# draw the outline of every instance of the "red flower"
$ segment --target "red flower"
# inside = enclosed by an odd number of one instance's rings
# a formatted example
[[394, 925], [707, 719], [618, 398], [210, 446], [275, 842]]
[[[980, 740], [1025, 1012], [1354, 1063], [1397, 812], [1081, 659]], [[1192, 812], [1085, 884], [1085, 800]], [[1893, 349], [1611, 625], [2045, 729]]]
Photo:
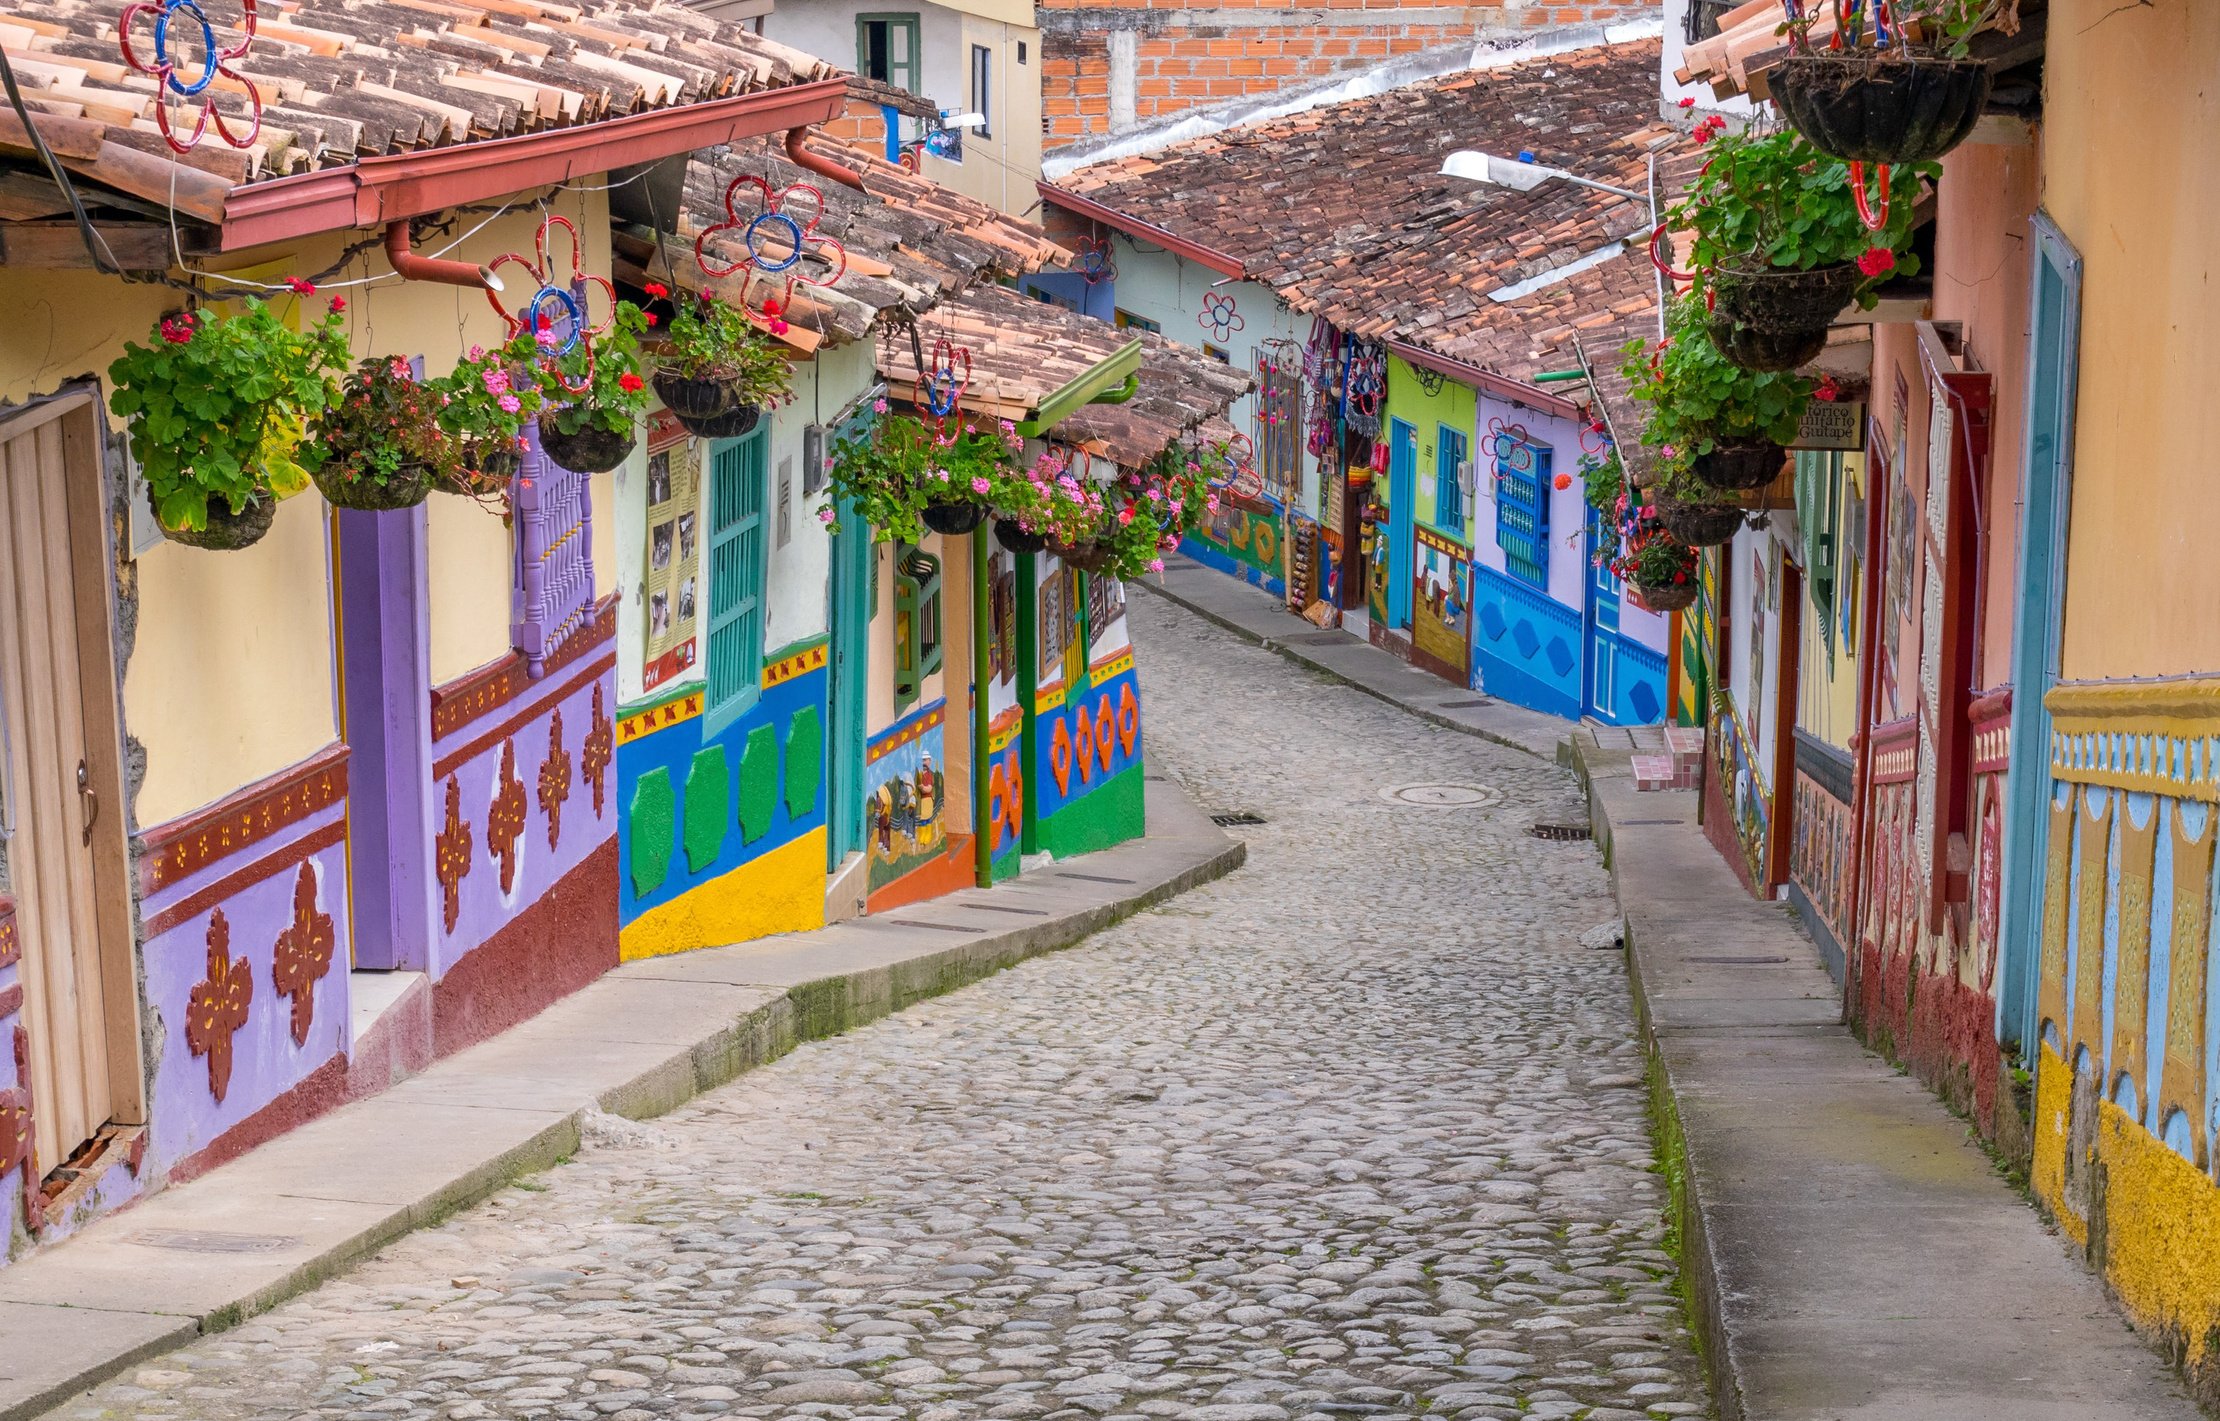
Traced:
[[653, 313], [645, 313], [644, 318], [646, 325], [650, 327], [656, 326], [658, 322], [658, 317]]
[[1861, 273], [1868, 277], [1879, 277], [1892, 271], [1896, 265], [1895, 255], [1890, 249], [1878, 245], [1869, 249], [1857, 259], [1857, 266]]
[[1685, 109], [1692, 109], [1695, 105], [1696, 100], [1692, 97], [1683, 97], [1678, 102], [1678, 107]]
[[1823, 402], [1835, 402], [1839, 397], [1840, 391], [1833, 377], [1829, 375], [1823, 377], [1813, 392], [1813, 398]]
[[644, 382], [640, 376], [634, 373], [627, 372], [619, 376], [618, 383], [620, 388], [627, 393], [636, 393], [644, 387]]
[[331, 297], [328, 303], [328, 309], [335, 314], [345, 312], [347, 304], [344, 297]]
[[313, 294], [316, 289], [313, 283], [303, 278], [295, 276], [285, 278], [284, 284], [289, 290], [298, 295], [304, 295]]
[[766, 299], [763, 303], [763, 310], [766, 316], [775, 318], [781, 314], [783, 308], [780, 302], [774, 299]]
[[651, 282], [645, 285], [643, 289], [647, 295], [657, 298], [666, 298], [669, 294], [668, 288], [664, 284]]
[[164, 340], [170, 343], [180, 345], [191, 342], [197, 328], [195, 319], [189, 311], [163, 320], [160, 324], [160, 332]]

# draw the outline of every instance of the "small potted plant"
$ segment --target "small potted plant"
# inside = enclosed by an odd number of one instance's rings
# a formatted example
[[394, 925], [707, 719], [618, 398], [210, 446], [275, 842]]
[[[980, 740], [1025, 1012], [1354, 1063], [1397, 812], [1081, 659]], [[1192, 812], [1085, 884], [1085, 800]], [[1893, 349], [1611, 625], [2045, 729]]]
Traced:
[[[1711, 156], [1683, 199], [1666, 214], [1662, 231], [1688, 231], [1694, 285], [1706, 301], [1713, 344], [1737, 366], [1763, 372], [1791, 370], [1815, 357], [1825, 345], [1829, 328], [1848, 306], [1873, 307], [1877, 285], [1890, 276], [1916, 274], [1919, 262], [1909, 251], [1914, 205], [1898, 202], [1877, 231], [1861, 220], [1846, 168], [1785, 129], [1728, 131], [1713, 117], [1698, 128]], [[1925, 165], [1896, 173], [1898, 182], [1940, 171]]]
[[1029, 508], [1035, 491], [1017, 459], [1024, 445], [1011, 421], [1003, 420], [995, 432], [967, 425], [949, 443], [933, 443], [920, 480], [925, 499], [921, 514], [926, 527], [944, 534], [964, 534], [976, 530], [989, 514], [1002, 507], [1017, 512]]
[[[1815, 48], [1809, 32], [1823, 10], [1817, 4], [1785, 25], [1792, 52], [1767, 74], [1771, 95], [1790, 123], [1819, 151], [1846, 162], [1901, 164], [1937, 159], [1967, 139], [1984, 109], [1993, 81], [1988, 66], [1967, 58], [1973, 33], [2006, 11], [2006, 0], [1893, 0], [1885, 36], [1878, 26], [1868, 37], [1861, 12], [1855, 32], [1840, 34], [1841, 48]], [[1916, 26], [1922, 42], [1916, 46], [1906, 42], [1907, 26]]]
[[932, 431], [913, 416], [890, 414], [887, 401], [880, 399], [872, 407], [879, 417], [865, 435], [839, 439], [828, 459], [827, 501], [818, 516], [831, 524], [835, 507], [850, 504], [871, 529], [876, 540], [913, 544], [921, 542], [926, 531], [922, 516], [925, 503], [923, 482], [934, 445]]
[[502, 493], [520, 466], [527, 422], [536, 418], [544, 406], [543, 383], [532, 370], [537, 345], [528, 333], [490, 350], [475, 345], [447, 376], [428, 382], [441, 396], [440, 425], [461, 448], [458, 474], [435, 481], [434, 490], [481, 498]]
[[[1658, 614], [1681, 610], [1693, 604], [1698, 594], [1698, 552], [1677, 539], [1659, 522], [1653, 510], [1643, 508], [1628, 527], [1619, 555], [1610, 561], [1610, 568], [1628, 588], [1628, 596], [1636, 605]], [[1599, 551], [1599, 562], [1608, 555]]]
[[[1779, 475], [1787, 444], [1794, 440], [1816, 383], [1793, 373], [1753, 372], [1730, 363], [1714, 346], [1706, 326], [1701, 299], [1690, 295], [1668, 308], [1666, 339], [1651, 346], [1637, 340], [1627, 345], [1621, 372], [1629, 379], [1631, 397], [1650, 405], [1641, 440], [1663, 451], [1661, 465], [1670, 471], [1684, 470], [1714, 489], [1745, 490], [1763, 487]], [[1694, 493], [1684, 484], [1675, 493]]]
[[339, 386], [330, 404], [314, 418], [304, 453], [318, 488], [334, 507], [378, 512], [422, 504], [435, 481], [455, 478], [462, 466], [460, 445], [442, 424], [445, 396], [433, 384], [416, 379], [408, 359], [386, 356], [366, 358]]
[[[778, 346], [755, 330], [744, 312], [707, 291], [681, 292], [672, 298], [674, 313], [657, 355], [652, 384], [664, 404], [687, 430], [702, 437], [737, 437], [753, 430], [764, 407], [775, 407], [789, 396], [792, 367]], [[644, 288], [650, 296], [670, 297], [669, 289], [658, 283]]]
[[1174, 444], [1146, 469], [1127, 471], [1103, 487], [1062, 475], [1049, 514], [1048, 551], [1079, 570], [1127, 579], [1162, 570], [1162, 554], [1177, 549], [1182, 538], [1219, 506], [1211, 481], [1230, 475], [1230, 462], [1223, 447], [1194, 452]]
[[539, 367], [546, 381], [546, 406], [537, 417], [544, 452], [561, 467], [583, 473], [604, 473], [622, 463], [636, 443], [638, 424], [647, 406], [647, 383], [640, 372], [640, 340], [653, 318], [629, 301], [618, 301], [608, 328], [598, 336], [582, 333], [562, 334], [544, 327], [533, 333], [540, 350]]
[[[309, 476], [297, 456], [307, 417], [329, 402], [332, 376], [347, 363], [347, 343], [340, 323], [345, 301], [335, 298], [318, 322], [297, 332], [276, 319], [260, 300], [250, 298], [233, 314], [186, 310], [159, 322], [159, 339], [142, 346], [131, 342], [109, 368], [111, 411], [126, 419], [132, 453], [147, 487], [148, 501], [167, 538], [191, 546], [225, 551], [249, 546], [266, 534], [274, 519], [277, 500], [308, 487]], [[314, 289], [303, 280], [296, 289], [304, 294]]]

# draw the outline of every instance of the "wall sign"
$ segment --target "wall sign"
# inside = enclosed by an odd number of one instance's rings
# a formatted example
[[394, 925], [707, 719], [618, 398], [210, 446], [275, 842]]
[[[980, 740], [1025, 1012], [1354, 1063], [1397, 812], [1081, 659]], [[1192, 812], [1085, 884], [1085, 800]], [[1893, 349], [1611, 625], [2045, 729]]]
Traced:
[[1827, 401], [1815, 399], [1808, 404], [1796, 437], [1789, 447], [1796, 450], [1861, 451], [1865, 448], [1866, 407], [1863, 401]]
[[646, 516], [647, 555], [644, 564], [644, 599], [646, 611], [643, 688], [649, 691], [692, 670], [697, 660], [699, 524], [701, 473], [701, 441], [682, 437], [658, 449], [651, 446], [647, 469]]

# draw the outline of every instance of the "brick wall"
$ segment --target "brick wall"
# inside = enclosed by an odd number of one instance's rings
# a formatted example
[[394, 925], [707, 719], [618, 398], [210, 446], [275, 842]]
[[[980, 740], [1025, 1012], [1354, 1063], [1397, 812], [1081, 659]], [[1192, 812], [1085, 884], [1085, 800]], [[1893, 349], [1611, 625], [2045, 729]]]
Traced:
[[1043, 33], [1044, 147], [1051, 149], [1230, 100], [1258, 97], [1433, 49], [1553, 27], [1654, 17], [1656, 0], [1607, 0], [1569, 5], [1542, 0], [1485, 0], [1473, 5], [1398, 4], [1395, 0], [1334, 0], [1299, 8], [1257, 0], [1105, 4], [1092, 0], [1039, 0], [1037, 14]]

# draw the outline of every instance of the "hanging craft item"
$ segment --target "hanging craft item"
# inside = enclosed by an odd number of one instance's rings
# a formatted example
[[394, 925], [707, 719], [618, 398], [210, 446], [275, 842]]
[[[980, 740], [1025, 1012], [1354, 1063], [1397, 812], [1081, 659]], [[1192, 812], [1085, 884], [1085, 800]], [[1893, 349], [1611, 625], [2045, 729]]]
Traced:
[[918, 393], [936, 429], [937, 442], [943, 445], [953, 444], [963, 431], [962, 399], [972, 378], [972, 357], [967, 347], [953, 345], [945, 336], [936, 340], [931, 363], [920, 370]]
[[1522, 424], [1505, 422], [1501, 417], [1491, 417], [1488, 437], [1490, 453], [1496, 465], [1496, 476], [1498, 481], [1507, 474], [1531, 474], [1534, 467], [1534, 442]]
[[1354, 342], [1349, 353], [1346, 376], [1343, 421], [1352, 429], [1368, 438], [1377, 438], [1381, 429], [1380, 412], [1385, 390], [1385, 362], [1384, 347], [1372, 343]]
[[[743, 302], [768, 326], [792, 310], [796, 286], [831, 287], [845, 275], [848, 263], [844, 246], [836, 239], [816, 235], [827, 208], [823, 192], [812, 184], [796, 183], [776, 191], [761, 177], [743, 173], [728, 183], [723, 200], [725, 219], [701, 231], [695, 242], [696, 262], [705, 274], [718, 279], [746, 272], [742, 293]], [[725, 233], [737, 233], [741, 253], [737, 261], [728, 262], [710, 252], [710, 240]], [[761, 205], [744, 218], [736, 203], [742, 188], [753, 189]], [[779, 283], [775, 294], [768, 294], [758, 303], [748, 302], [759, 277]], [[820, 278], [807, 274], [802, 265], [805, 255], [822, 263], [829, 273]]]
[[[501, 291], [487, 289], [488, 304], [503, 318], [512, 337], [528, 328], [535, 332], [545, 363], [566, 393], [577, 395], [592, 390], [595, 363], [594, 338], [606, 332], [614, 321], [616, 298], [613, 284], [604, 276], [583, 272], [583, 246], [576, 228], [565, 216], [550, 213], [537, 230], [533, 258], [506, 252], [487, 265], [497, 275], [504, 266], [514, 265], [530, 277], [530, 296], [523, 306], [513, 311], [503, 303]], [[567, 273], [559, 271], [550, 254], [550, 234], [559, 227], [568, 239]], [[586, 359], [574, 377], [557, 367], [557, 363], [586, 343]], [[590, 318], [589, 287], [599, 287], [607, 306], [598, 323]]]
[[1331, 390], [1338, 378], [1341, 365], [1338, 333], [1323, 316], [1315, 317], [1302, 354], [1302, 367], [1305, 380], [1321, 391]]
[[1077, 243], [1078, 272], [1090, 286], [1106, 280], [1115, 281], [1118, 274], [1109, 238], [1090, 235]]
[[1263, 478], [1256, 464], [1254, 443], [1247, 435], [1236, 433], [1228, 443], [1226, 451], [1226, 460], [1231, 473], [1226, 485], [1228, 492], [1237, 499], [1256, 499], [1263, 493]]
[[1583, 455], [1601, 457], [1615, 447], [1606, 425], [1602, 419], [1593, 419], [1581, 428], [1579, 435], [1579, 446]]
[[1410, 367], [1424, 393], [1430, 397], [1440, 395], [1445, 386], [1447, 378], [1440, 372], [1415, 364]]
[[[192, 152], [212, 124], [222, 143], [243, 150], [258, 141], [262, 117], [262, 97], [254, 84], [230, 68], [231, 62], [245, 56], [255, 39], [257, 20], [256, 0], [243, 0], [239, 40], [219, 49], [215, 27], [197, 0], [136, 0], [122, 9], [117, 22], [119, 50], [127, 67], [155, 81], [155, 113], [158, 129], [169, 146], [180, 154]], [[225, 80], [224, 92], [244, 91], [248, 105], [244, 130], [235, 129], [209, 93], [219, 78]], [[190, 131], [180, 135], [171, 115], [171, 97], [199, 102]], [[179, 69], [178, 58], [183, 42], [178, 31], [195, 39], [198, 72], [188, 79]], [[151, 18], [151, 63], [142, 59], [132, 40], [133, 27], [143, 18]]]
[[1202, 309], [1198, 316], [1198, 324], [1221, 341], [1229, 339], [1231, 335], [1245, 329], [1245, 319], [1238, 314], [1235, 297], [1214, 292], [1205, 292]]

